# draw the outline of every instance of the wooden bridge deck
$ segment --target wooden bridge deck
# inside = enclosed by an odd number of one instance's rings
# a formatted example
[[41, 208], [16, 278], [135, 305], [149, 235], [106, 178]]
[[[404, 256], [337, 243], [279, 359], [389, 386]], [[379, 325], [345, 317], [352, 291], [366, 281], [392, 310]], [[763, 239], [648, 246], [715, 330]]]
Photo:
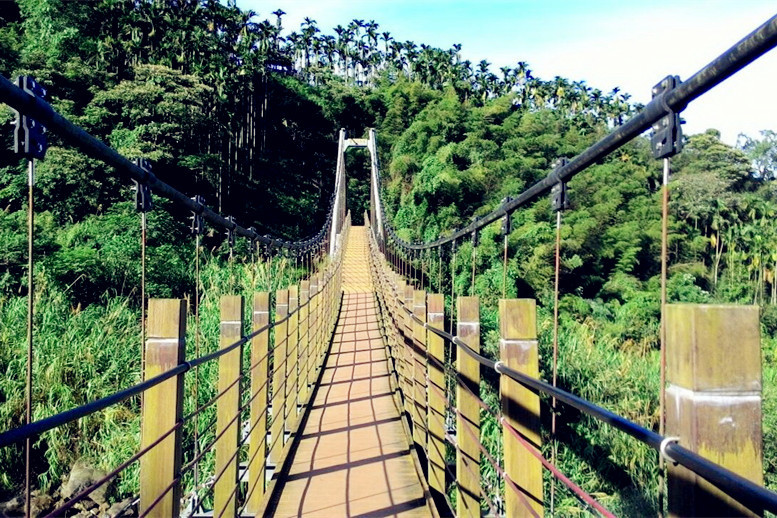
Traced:
[[345, 253], [343, 276], [344, 301], [334, 338], [321, 383], [306, 424], [302, 431], [289, 473], [282, 483], [279, 500], [274, 510], [274, 516], [432, 516], [433, 512], [427, 501], [425, 487], [417, 472], [407, 437], [391, 391], [386, 350], [378, 326], [376, 300], [369, 273], [367, 236], [365, 227], [353, 227]]

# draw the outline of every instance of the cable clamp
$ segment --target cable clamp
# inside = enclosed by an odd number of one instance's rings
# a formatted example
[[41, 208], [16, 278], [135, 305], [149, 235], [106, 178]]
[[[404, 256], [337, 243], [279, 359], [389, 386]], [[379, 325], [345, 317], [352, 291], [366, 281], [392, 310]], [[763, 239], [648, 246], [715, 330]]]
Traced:
[[[501, 231], [502, 237], [507, 237], [511, 232], [511, 217], [510, 213], [506, 212], [505, 213], [502, 219]], [[508, 204], [512, 201], [512, 197], [505, 197], [501, 203], [503, 207]]]
[[191, 198], [196, 204], [200, 205], [200, 212], [192, 211], [191, 221], [192, 221], [190, 229], [191, 229], [191, 234], [198, 236], [201, 236], [204, 232], [204, 220], [201, 213], [205, 203], [204, 197], [200, 195], [197, 195]]
[[505, 366], [503, 361], [499, 360], [497, 361], [496, 361], [494, 365], [494, 369], [497, 373], [502, 374], [503, 374], [501, 368]]
[[248, 247], [249, 253], [252, 257], [255, 253], [257, 248], [256, 243], [255, 236], [257, 235], [256, 228], [252, 226], [252, 227], [247, 228], [252, 235], [249, 239]]
[[[15, 109], [16, 117], [14, 133], [14, 150], [16, 154], [22, 155], [30, 159], [44, 159], [48, 145], [46, 134], [46, 128], [37, 120]], [[47, 94], [47, 90], [30, 76], [19, 76], [16, 80], [16, 86], [31, 96], [44, 101]]]
[[[135, 187], [136, 194], [135, 199], [136, 210], [140, 212], [145, 213], [153, 209], [153, 203], [151, 195], [151, 191], [148, 185], [141, 183], [136, 180], [133, 180]], [[145, 158], [138, 158], [134, 160], [135, 165], [148, 174], [151, 174], [151, 165]]]
[[[551, 188], [551, 205], [553, 212], [560, 212], [568, 209], [569, 205], [568, 188], [566, 182], [560, 180]], [[554, 165], [554, 169], [553, 174], [557, 177], [560, 170], [569, 163], [567, 158], [562, 157], [558, 159]]]
[[[471, 237], [471, 241], [473, 249], [478, 247], [479, 245], [479, 241], [480, 236], [479, 235], [479, 231], [476, 227], [472, 232]], [[476, 225], [480, 217], [475, 217], [472, 224]]]
[[654, 158], [658, 159], [670, 157], [680, 152], [683, 148], [681, 121], [678, 111], [671, 109], [666, 102], [666, 98], [670, 91], [678, 87], [682, 82], [679, 77], [669, 75], [652, 88], [652, 97], [660, 103], [662, 111], [666, 113], [663, 117], [654, 123], [652, 127], [653, 133], [651, 136], [651, 146]]
[[234, 248], [235, 244], [235, 235], [234, 231], [235, 225], [235, 220], [233, 216], [229, 216], [225, 219], [232, 225], [227, 227], [227, 239], [230, 252], [232, 252]]
[[677, 465], [677, 462], [673, 459], [667, 454], [666, 449], [671, 443], [678, 443], [681, 437], [671, 436], [666, 436], [661, 442], [659, 448], [659, 452], [662, 458], [663, 458], [667, 461], [672, 463], [673, 465]]

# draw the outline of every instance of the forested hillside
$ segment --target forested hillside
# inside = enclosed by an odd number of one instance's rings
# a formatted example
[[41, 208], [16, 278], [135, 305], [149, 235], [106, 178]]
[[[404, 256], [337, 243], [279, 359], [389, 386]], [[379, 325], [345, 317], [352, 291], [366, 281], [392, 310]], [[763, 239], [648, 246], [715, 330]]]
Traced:
[[[557, 159], [576, 155], [639, 110], [617, 86], [607, 93], [570, 78], [535, 78], [526, 61], [492, 71], [487, 60], [474, 64], [461, 58], [459, 44], [443, 50], [420, 43], [397, 41], [375, 21], [354, 20], [328, 30], [307, 19], [300, 28], [285, 29], [282, 10], [257, 14], [214, 0], [101, 0], [87, 3], [62, 0], [17, 0], [0, 4], [0, 74], [10, 78], [26, 72], [47, 87], [52, 107], [129, 158], [149, 158], [157, 176], [189, 195], [203, 195], [209, 205], [262, 232], [294, 239], [316, 233], [326, 216], [333, 182], [339, 127], [360, 138], [371, 127], [378, 129], [387, 210], [399, 235], [408, 240], [428, 241], [468, 223], [548, 174]], [[35, 263], [36, 334], [42, 350], [36, 357], [36, 419], [110, 393], [139, 377], [140, 231], [131, 187], [103, 165], [63, 145], [51, 134], [49, 152], [37, 167]], [[660, 302], [661, 164], [652, 158], [648, 141], [640, 138], [570, 182], [571, 208], [562, 215], [559, 385], [650, 427], [658, 429], [658, 357]], [[685, 150], [672, 161], [668, 294], [670, 302], [731, 302], [760, 305], [763, 338], [766, 480], [777, 488], [777, 135], [771, 131], [742, 137], [738, 148], [726, 145], [712, 128], [703, 134], [686, 136]], [[0, 430], [20, 424], [24, 418], [26, 267], [26, 164], [12, 153], [12, 112], [3, 105], [0, 116], [0, 334]], [[657, 463], [654, 453], [568, 410], [558, 421], [569, 440], [558, 452], [563, 471], [615, 510], [629, 514], [655, 506]], [[516, 213], [508, 240], [508, 296], [533, 297], [539, 302], [543, 376], [549, 380], [556, 219], [546, 199]], [[46, 434], [36, 445], [35, 468], [44, 491], [54, 491], [78, 458], [107, 471], [133, 453], [138, 443], [121, 439], [138, 431], [137, 402], [68, 429], [68, 438]], [[148, 296], [194, 296], [194, 250], [185, 215], [160, 204], [149, 216]], [[471, 245], [460, 244], [455, 288], [460, 295], [474, 289], [484, 303], [485, 352], [496, 354], [495, 305], [502, 292], [502, 237], [492, 225], [482, 236], [476, 259], [477, 283], [470, 289]], [[209, 301], [199, 301], [215, 327], [216, 294], [233, 289], [250, 290], [280, 281], [278, 261], [256, 266], [245, 253], [230, 262], [223, 234], [210, 231], [205, 238], [207, 286], [216, 289]], [[368, 193], [366, 157], [349, 156], [349, 206], [357, 219], [364, 209]], [[10, 496], [19, 490], [20, 451], [0, 450], [0, 490]], [[133, 494], [137, 480], [128, 475], [111, 489], [115, 501]], [[577, 513], [578, 501], [566, 497], [561, 508]], [[485, 428], [483, 442], [498, 451]]]

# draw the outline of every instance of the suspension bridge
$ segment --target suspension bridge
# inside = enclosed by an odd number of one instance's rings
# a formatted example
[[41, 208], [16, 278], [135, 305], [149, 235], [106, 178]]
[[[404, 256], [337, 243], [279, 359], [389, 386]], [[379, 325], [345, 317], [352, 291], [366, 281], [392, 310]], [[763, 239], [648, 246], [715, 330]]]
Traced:
[[[487, 358], [480, 350], [480, 303], [477, 297], [440, 291], [458, 244], [470, 239], [475, 254], [482, 229], [496, 223], [509, 235], [511, 213], [551, 191], [560, 222], [567, 181], [651, 127], [654, 156], [665, 161], [664, 193], [671, 159], [681, 145], [679, 113], [691, 102], [777, 45], [777, 20], [775, 16], [684, 82], [670, 75], [653, 88], [654, 99], [636, 115], [572, 160], [560, 162], [547, 177], [468, 226], [429, 243], [409, 243], [397, 236], [383, 208], [376, 132], [363, 139], [350, 139], [340, 131], [334, 191], [328, 218], [316, 236], [295, 243], [258, 234], [159, 180], [144, 161], [131, 162], [54, 111], [43, 99], [44, 91], [29, 78], [0, 81], [0, 100], [17, 111], [17, 152], [29, 158], [31, 180], [35, 162], [46, 154], [40, 125], [89, 156], [101, 160], [137, 184], [139, 211], [146, 212], [150, 194], [164, 197], [191, 213], [198, 245], [205, 225], [226, 230], [229, 240], [247, 239], [251, 250], [292, 255], [306, 265], [301, 279], [275, 292], [256, 292], [251, 301], [235, 294], [221, 297], [219, 349], [202, 356], [186, 358], [187, 306], [183, 299], [149, 299], [146, 304], [143, 381], [124, 390], [38, 421], [31, 420], [31, 381], [28, 369], [26, 424], [0, 433], [0, 447], [26, 445], [26, 514], [31, 514], [30, 444], [37, 436], [142, 395], [140, 450], [49, 513], [50, 517], [76, 514], [79, 504], [137, 462], [140, 471], [138, 496], [124, 512], [140, 516], [544, 516], [557, 486], [567, 488], [592, 514], [613, 515], [543, 455], [541, 414], [549, 411], [541, 395], [595, 418], [655, 450], [667, 472], [666, 508], [671, 516], [757, 516], [777, 512], [777, 494], [763, 487], [761, 420], [761, 376], [758, 308], [749, 306], [670, 305], [662, 302], [662, 429], [653, 431], [540, 379], [535, 300], [501, 298], [498, 305], [499, 358]], [[366, 148], [371, 155], [370, 200], [364, 226], [353, 226], [347, 209], [345, 154], [352, 148]], [[218, 370], [215, 396], [185, 415], [183, 399], [192, 389], [192, 375], [208, 363]], [[490, 414], [499, 425], [503, 455], [497, 456], [481, 442], [481, 417]], [[186, 438], [186, 425], [215, 408], [212, 441]], [[498, 380], [498, 406], [484, 402], [480, 389], [485, 378]], [[490, 466], [498, 476], [496, 484], [484, 481], [481, 466]], [[33, 184], [30, 180], [30, 250], [33, 246]], [[30, 328], [28, 366], [32, 361], [34, 335]], [[731, 362], [730, 349], [736, 348], [737, 362]], [[542, 478], [549, 471], [552, 486]]]

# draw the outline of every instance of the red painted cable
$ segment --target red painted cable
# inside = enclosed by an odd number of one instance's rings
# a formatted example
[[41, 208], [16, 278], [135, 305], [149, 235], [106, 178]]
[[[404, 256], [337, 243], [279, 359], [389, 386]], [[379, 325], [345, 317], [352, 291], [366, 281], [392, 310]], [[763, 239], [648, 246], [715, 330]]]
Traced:
[[508, 422], [500, 412], [496, 411], [484, 402], [467, 387], [465, 383], [461, 385], [474, 397], [476, 401], [482, 408], [496, 417], [520, 443], [523, 446], [534, 456], [539, 460], [548, 471], [563, 483], [582, 500], [604, 516], [610, 518], [616, 517], [591, 496], [567, 477], [555, 466], [550, 462], [546, 458], [521, 436], [519, 432]]
[[[530, 503], [522, 492], [507, 475], [490, 453], [480, 442], [480, 438], [475, 435], [468, 427], [463, 427], [467, 432], [477, 443], [479, 448], [488, 461], [499, 475], [505, 482], [515, 493], [523, 504], [534, 518], [541, 518], [532, 507]], [[447, 400], [444, 394], [439, 388], [433, 385], [428, 385], [438, 392]], [[453, 408], [457, 415], [461, 415], [457, 408]]]
[[512, 435], [536, 458], [558, 479], [563, 483], [580, 498], [604, 516], [608, 518], [615, 518], [615, 515], [609, 511], [600, 504], [591, 496], [573, 482], [544, 457], [540, 452], [525, 439], [521, 435], [502, 415], [499, 420]]

